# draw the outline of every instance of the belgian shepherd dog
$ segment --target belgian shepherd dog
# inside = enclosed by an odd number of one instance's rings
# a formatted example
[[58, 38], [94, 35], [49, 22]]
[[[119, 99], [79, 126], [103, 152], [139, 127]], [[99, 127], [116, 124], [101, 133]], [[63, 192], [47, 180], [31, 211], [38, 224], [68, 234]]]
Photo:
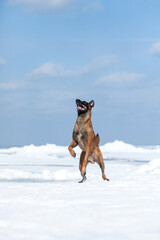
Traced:
[[69, 151], [71, 155], [75, 158], [76, 154], [74, 150], [72, 149], [74, 148], [78, 145], [81, 149], [82, 151], [80, 157], [79, 165], [79, 169], [81, 173], [82, 179], [80, 182], [84, 182], [87, 178], [86, 177], [86, 167], [88, 163], [92, 163], [92, 164], [96, 162], [100, 167], [102, 172], [102, 178], [105, 180], [109, 181], [109, 180], [106, 176], [104, 171], [105, 167], [102, 154], [99, 147], [100, 138], [98, 134], [96, 136], [93, 130], [91, 118], [92, 113], [92, 109], [94, 106], [94, 102], [92, 99], [90, 102], [82, 101], [78, 99], [76, 99], [77, 110], [78, 116], [75, 124], [74, 127], [72, 135], [72, 141], [68, 148]]

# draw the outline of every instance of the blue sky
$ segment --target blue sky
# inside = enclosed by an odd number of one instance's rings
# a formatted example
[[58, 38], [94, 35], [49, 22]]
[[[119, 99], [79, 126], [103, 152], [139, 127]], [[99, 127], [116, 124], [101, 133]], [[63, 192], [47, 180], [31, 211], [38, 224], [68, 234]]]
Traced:
[[154, 145], [160, 143], [160, 128], [159, 124], [160, 114], [160, 16], [160, 0], [154, 0], [106, 0], [28, 0], [1, 0], [0, 5], [0, 133], [0, 146], [22, 146], [28, 144], [39, 145], [49, 143], [53, 143], [61, 145], [68, 145], [71, 140], [73, 126], [77, 116], [75, 102], [76, 97], [88, 101], [95, 99], [95, 106], [93, 110], [93, 125], [96, 133], [98, 132], [101, 138], [101, 144], [119, 139], [129, 143], [140, 145]]

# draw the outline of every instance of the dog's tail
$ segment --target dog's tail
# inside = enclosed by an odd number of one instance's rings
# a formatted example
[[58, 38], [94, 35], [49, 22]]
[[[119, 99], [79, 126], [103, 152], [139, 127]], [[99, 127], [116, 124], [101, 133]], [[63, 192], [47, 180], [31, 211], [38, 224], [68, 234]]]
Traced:
[[98, 133], [95, 137], [94, 141], [96, 146], [98, 146], [100, 142], [100, 138]]

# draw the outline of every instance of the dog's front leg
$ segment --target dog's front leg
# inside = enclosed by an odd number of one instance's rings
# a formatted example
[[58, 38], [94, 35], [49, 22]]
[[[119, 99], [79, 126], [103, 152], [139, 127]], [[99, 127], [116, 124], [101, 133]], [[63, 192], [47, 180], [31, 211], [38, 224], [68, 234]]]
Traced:
[[72, 141], [68, 148], [69, 151], [73, 158], [74, 157], [75, 159], [76, 155], [76, 154], [74, 150], [72, 149], [78, 145], [78, 143], [74, 140], [72, 140]]

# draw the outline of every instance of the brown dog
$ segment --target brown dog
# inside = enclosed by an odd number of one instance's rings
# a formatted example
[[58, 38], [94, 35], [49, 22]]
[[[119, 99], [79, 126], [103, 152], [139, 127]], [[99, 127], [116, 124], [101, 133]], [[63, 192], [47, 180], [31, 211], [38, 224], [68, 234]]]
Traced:
[[93, 130], [91, 118], [92, 111], [92, 107], [94, 107], [94, 102], [93, 100], [88, 103], [88, 102], [77, 99], [76, 101], [77, 107], [78, 116], [74, 127], [72, 138], [73, 139], [68, 149], [69, 150], [71, 155], [75, 158], [76, 154], [72, 148], [76, 147], [78, 144], [82, 151], [81, 153], [79, 165], [79, 169], [83, 178], [80, 182], [82, 182], [86, 180], [86, 167], [89, 162], [93, 163], [97, 162], [101, 169], [102, 173], [102, 178], [105, 180], [110, 181], [106, 177], [104, 170], [105, 167], [101, 151], [100, 152], [99, 145], [100, 139], [98, 133], [95, 137], [95, 134]]

